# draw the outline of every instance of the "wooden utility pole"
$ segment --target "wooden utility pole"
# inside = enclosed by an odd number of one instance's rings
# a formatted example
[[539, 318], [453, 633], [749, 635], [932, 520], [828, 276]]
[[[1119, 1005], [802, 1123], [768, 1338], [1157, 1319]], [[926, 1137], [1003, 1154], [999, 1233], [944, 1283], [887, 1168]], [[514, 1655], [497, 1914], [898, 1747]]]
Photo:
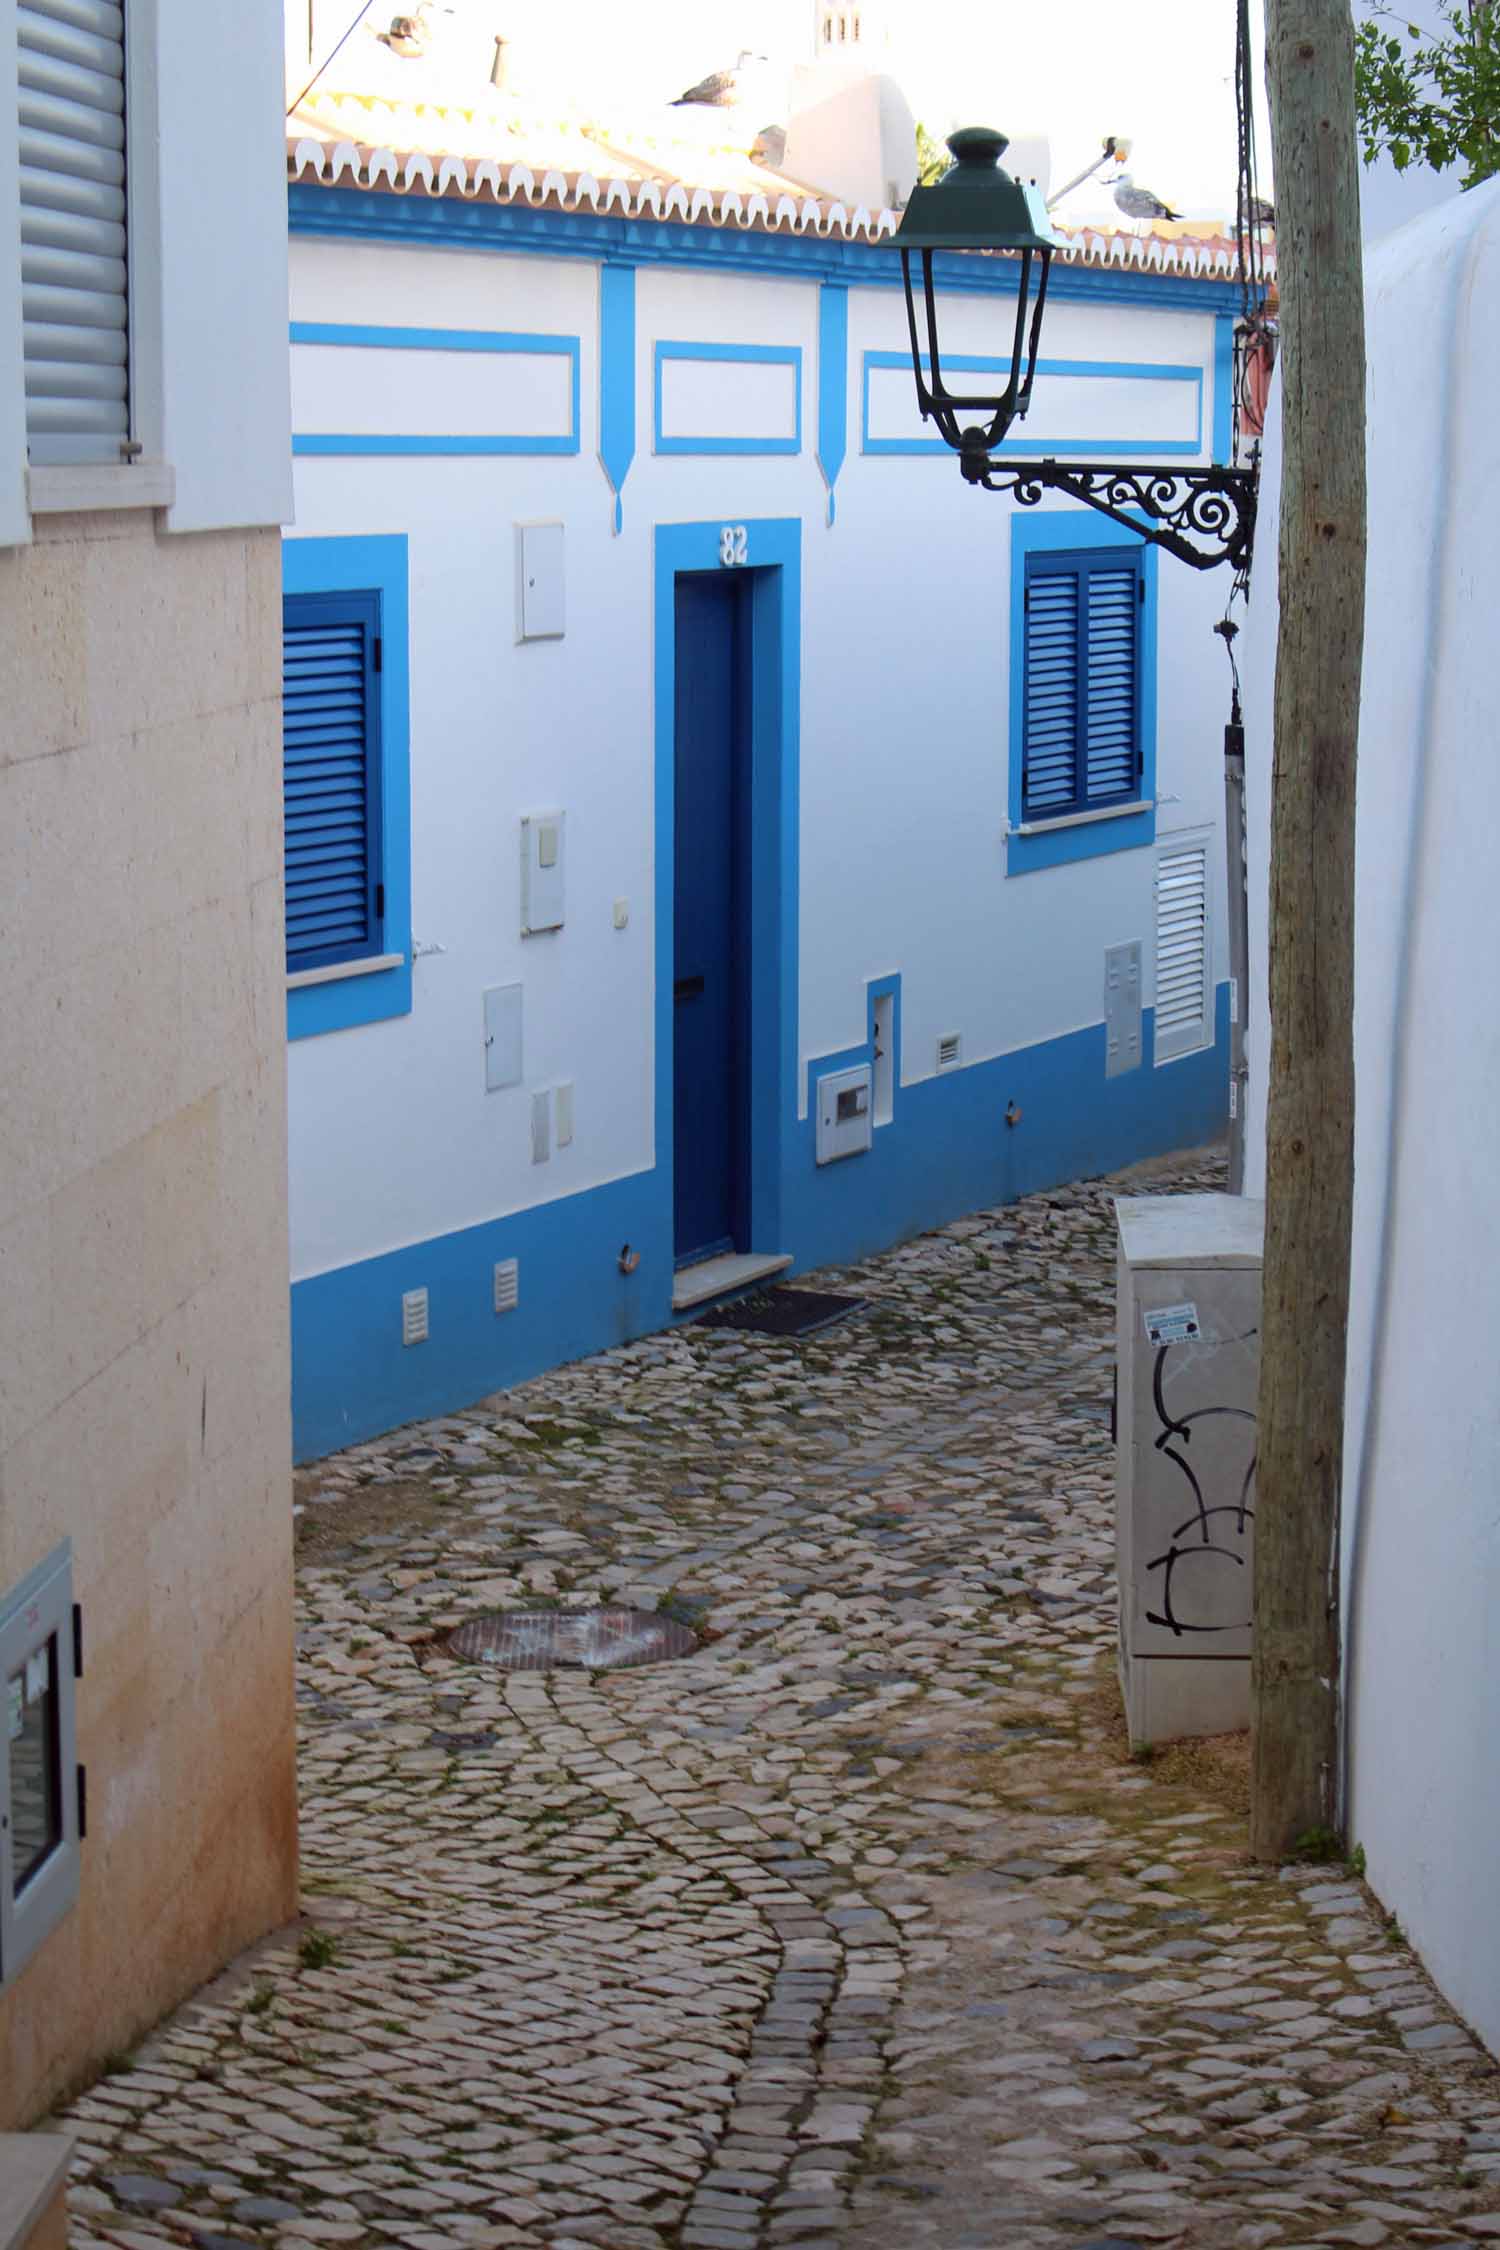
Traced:
[[1256, 1514], [1252, 1848], [1261, 1859], [1283, 1858], [1306, 1832], [1337, 1825], [1340, 1636], [1338, 1558], [1352, 1198], [1354, 1081], [1352, 1028], [1356, 753], [1362, 662], [1366, 544], [1364, 307], [1350, 0], [1267, 0], [1267, 67], [1272, 114], [1281, 324], [1283, 442], [1271, 833], [1269, 994], [1272, 1026], [1267, 1119], [1267, 1191]]

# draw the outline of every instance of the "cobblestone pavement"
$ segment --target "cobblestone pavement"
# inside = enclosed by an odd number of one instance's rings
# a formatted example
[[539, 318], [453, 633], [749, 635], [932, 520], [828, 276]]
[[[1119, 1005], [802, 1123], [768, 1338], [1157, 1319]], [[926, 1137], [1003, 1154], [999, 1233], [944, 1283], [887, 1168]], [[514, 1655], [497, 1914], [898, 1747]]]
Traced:
[[[1102, 2245], [1469, 2244], [1500, 2237], [1500, 2075], [1440, 2002], [1367, 1891], [1344, 1868], [1262, 1872], [1247, 1863], [1229, 1759], [1129, 1761], [1108, 1683], [1113, 1624], [1109, 1438], [1112, 1225], [1108, 1184], [1095, 1183], [969, 1219], [837, 1277], [869, 1294], [870, 1312], [801, 1344], [697, 1329], [641, 1342], [322, 1464], [300, 1480], [305, 1921], [261, 1947], [78, 2100], [74, 2245], [596, 2245], [748, 2250], [764, 2245], [1102, 2250]], [[664, 1608], [707, 1636], [688, 1660], [616, 1673], [495, 1674], [445, 1653], [443, 1630], [477, 1611], [604, 1598]], [[1207, 1162], [1129, 1184], [1216, 1184]]]

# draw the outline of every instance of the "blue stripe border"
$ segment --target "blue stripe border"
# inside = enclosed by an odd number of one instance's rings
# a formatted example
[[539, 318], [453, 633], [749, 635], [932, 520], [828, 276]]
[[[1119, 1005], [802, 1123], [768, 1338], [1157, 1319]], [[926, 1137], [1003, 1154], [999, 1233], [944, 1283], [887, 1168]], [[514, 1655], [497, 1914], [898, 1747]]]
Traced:
[[[1026, 433], [1000, 444], [998, 455], [1026, 458], [1044, 454], [1049, 457], [1195, 457], [1204, 450], [1204, 370], [1191, 364], [1043, 359], [1036, 364], [1038, 377], [1065, 376], [1195, 384], [1198, 433], [1193, 441], [1078, 439], [1038, 439]], [[870, 378], [873, 370], [911, 369], [910, 354], [892, 351], [865, 351], [862, 364], [861, 451], [872, 456], [919, 456], [950, 452], [942, 438], [875, 439], [870, 436]], [[942, 357], [945, 371], [1007, 374], [1010, 359], [948, 353]]]
[[[653, 451], [658, 455], [769, 455], [788, 456], [801, 454], [803, 439], [803, 354], [800, 346], [736, 344], [659, 340], [654, 345], [653, 402]], [[791, 366], [795, 377], [795, 438], [744, 438], [730, 435], [681, 437], [667, 436], [663, 429], [663, 368], [668, 361]]]
[[291, 451], [300, 456], [375, 456], [578, 455], [581, 445], [581, 339], [575, 335], [379, 326], [317, 322], [291, 322], [290, 344], [305, 345], [567, 358], [570, 363], [570, 433], [560, 436], [501, 434], [427, 435], [294, 432]]
[[[901, 268], [893, 243], [874, 244], [753, 227], [714, 227], [599, 213], [547, 211], [524, 205], [297, 182], [288, 189], [289, 229], [296, 234], [558, 256], [757, 274], [775, 278], [814, 278], [864, 286], [901, 288]], [[1131, 268], [1054, 265], [1048, 282], [1049, 301], [1114, 302], [1192, 312], [1233, 312], [1241, 305], [1238, 284], [1189, 275], [1167, 276]], [[936, 282], [945, 293], [1016, 296], [1016, 270], [1011, 260], [942, 253], [934, 260]]]

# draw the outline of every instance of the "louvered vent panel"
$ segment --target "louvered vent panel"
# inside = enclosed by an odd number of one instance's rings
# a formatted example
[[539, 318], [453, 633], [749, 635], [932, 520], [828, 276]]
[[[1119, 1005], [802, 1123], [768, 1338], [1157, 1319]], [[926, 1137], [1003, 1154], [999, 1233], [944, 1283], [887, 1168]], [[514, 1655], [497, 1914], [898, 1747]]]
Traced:
[[29, 456], [37, 464], [119, 461], [129, 433], [129, 371], [126, 226], [124, 21], [116, 0], [17, 0], [19, 181], [25, 410]]
[[1078, 673], [1079, 579], [1072, 573], [1037, 574], [1028, 585], [1026, 615], [1023, 813], [1027, 818], [1045, 818], [1068, 808], [1075, 799], [1079, 732]]
[[1090, 803], [1131, 797], [1137, 784], [1136, 684], [1139, 581], [1134, 567], [1115, 569], [1093, 568], [1088, 575], [1087, 713], [1086, 795]]
[[326, 621], [285, 624], [283, 692], [286, 911], [288, 968], [307, 967], [317, 960], [374, 949], [369, 876], [369, 660], [367, 628], [359, 621]]
[[1158, 1063], [1211, 1044], [1208, 872], [1206, 844], [1198, 843], [1160, 852], [1157, 861], [1155, 1052]]

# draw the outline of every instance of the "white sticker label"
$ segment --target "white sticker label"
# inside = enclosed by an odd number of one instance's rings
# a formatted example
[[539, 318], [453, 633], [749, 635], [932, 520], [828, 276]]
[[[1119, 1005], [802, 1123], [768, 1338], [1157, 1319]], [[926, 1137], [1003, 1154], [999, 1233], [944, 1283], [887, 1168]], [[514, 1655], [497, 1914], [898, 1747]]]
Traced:
[[25, 1684], [25, 1699], [29, 1702], [38, 1702], [48, 1694], [50, 1687], [49, 1647], [45, 1646], [28, 1656], [26, 1663]]
[[1236, 1078], [1231, 1077], [1229, 1084], [1229, 1114], [1231, 1121], [1238, 1117], [1238, 1083]]
[[23, 1682], [20, 1675], [15, 1675], [8, 1680], [8, 1739], [14, 1741], [23, 1734], [24, 1722]]
[[1166, 1345], [1178, 1342], [1195, 1340], [1201, 1335], [1195, 1303], [1186, 1303], [1153, 1310], [1145, 1310], [1143, 1314], [1148, 1340], [1154, 1345]]
[[1229, 1019], [1231, 1023], [1237, 1023], [1239, 1019], [1238, 988], [1238, 978], [1231, 977], [1228, 982]]

